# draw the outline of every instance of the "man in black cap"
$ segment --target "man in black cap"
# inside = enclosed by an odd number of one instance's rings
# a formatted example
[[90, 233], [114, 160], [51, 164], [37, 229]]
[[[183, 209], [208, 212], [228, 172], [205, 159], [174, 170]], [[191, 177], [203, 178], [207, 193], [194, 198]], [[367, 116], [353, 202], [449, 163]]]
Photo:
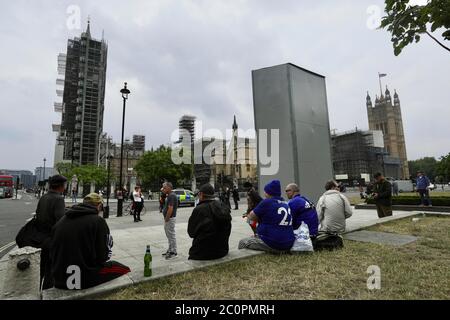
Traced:
[[231, 222], [232, 218], [230, 213], [231, 211], [229, 207], [216, 200], [214, 196], [214, 187], [210, 184], [205, 184], [200, 187], [198, 195], [199, 197], [199, 203], [193, 211], [188, 223], [188, 234], [193, 239], [192, 246], [189, 251], [189, 259], [198, 260], [209, 260], [221, 258], [227, 255], [229, 250], [229, 246], [228, 242], [231, 231]]
[[[51, 232], [52, 228], [65, 213], [65, 203], [62, 194], [64, 191], [67, 179], [63, 176], [59, 175], [55, 175], [49, 178], [49, 192], [43, 195], [39, 200], [36, 211], [36, 228], [48, 237], [43, 241], [39, 247], [42, 249], [41, 254], [41, 261], [40, 270], [42, 289], [46, 289], [53, 286], [53, 281], [51, 275], [51, 264], [49, 251], [50, 247]], [[42, 280], [44, 277], [44, 282], [42, 285]]]

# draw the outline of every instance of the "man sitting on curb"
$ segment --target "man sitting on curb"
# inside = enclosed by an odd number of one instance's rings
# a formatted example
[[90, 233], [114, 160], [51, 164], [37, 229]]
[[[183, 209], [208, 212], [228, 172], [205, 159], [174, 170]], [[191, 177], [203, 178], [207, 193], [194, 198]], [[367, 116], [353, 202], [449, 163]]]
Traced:
[[109, 260], [112, 254], [113, 240], [106, 222], [100, 215], [103, 208], [103, 201], [101, 196], [95, 193], [91, 193], [84, 198], [83, 204], [75, 205], [67, 211], [64, 217], [60, 219], [53, 229], [52, 245], [51, 250], [52, 272], [55, 282], [55, 287], [61, 289], [86, 289], [112, 280], [130, 272], [130, 268], [115, 261]]
[[192, 246], [189, 251], [189, 259], [198, 260], [209, 260], [221, 258], [227, 255], [229, 250], [229, 246], [228, 242], [231, 231], [231, 216], [229, 207], [214, 199], [214, 187], [210, 184], [205, 184], [199, 188], [199, 203], [194, 209], [188, 223], [188, 234], [193, 239]]
[[279, 180], [273, 180], [267, 184], [264, 188], [266, 198], [258, 204], [258, 206], [251, 211], [247, 217], [258, 222], [257, 231], [258, 237], [251, 237], [240, 240], [238, 247], [240, 249], [246, 248], [274, 253], [279, 253], [288, 252], [291, 248], [294, 242], [295, 238], [292, 225], [292, 218], [288, 204], [284, 200], [281, 196], [281, 185]]
[[293, 229], [297, 230], [300, 226], [303, 220], [308, 227], [310, 236], [313, 240], [318, 234], [318, 226], [319, 224], [317, 212], [314, 203], [313, 203], [305, 197], [300, 194], [300, 190], [297, 184], [291, 183], [287, 185], [285, 192], [289, 200], [288, 204], [290, 208], [293, 219]]
[[341, 235], [345, 232], [346, 224], [346, 219], [352, 216], [353, 212], [350, 203], [346, 197], [341, 194], [339, 185], [336, 181], [332, 180], [326, 183], [325, 187], [326, 191], [320, 198], [317, 204], [318, 217], [320, 225], [319, 234], [313, 242], [314, 250], [316, 251], [324, 249], [332, 250], [342, 248], [343, 246], [343, 240]]

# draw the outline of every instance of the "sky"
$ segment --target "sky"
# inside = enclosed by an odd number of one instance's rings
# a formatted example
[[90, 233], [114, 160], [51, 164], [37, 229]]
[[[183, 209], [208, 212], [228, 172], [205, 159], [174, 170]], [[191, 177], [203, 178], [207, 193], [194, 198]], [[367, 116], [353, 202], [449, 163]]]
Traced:
[[203, 129], [216, 128], [224, 132], [232, 126], [234, 114], [240, 129], [254, 128], [251, 70], [290, 62], [325, 76], [326, 82], [330, 127], [338, 132], [369, 128], [365, 105], [367, 90], [374, 101], [379, 91], [378, 72], [388, 74], [381, 80], [392, 92], [396, 89], [401, 103], [408, 160], [429, 156], [439, 157], [450, 152], [450, 76], [450, 55], [425, 35], [419, 43], [408, 46], [398, 58], [394, 56], [389, 32], [374, 28], [383, 13], [383, 1], [376, 0], [306, 1], [284, 0], [207, 0], [91, 1], [17, 0], [1, 7], [0, 13], [0, 32], [2, 43], [0, 54], [0, 168], [33, 170], [42, 164], [45, 157], [49, 166], [53, 165], [56, 133], [52, 132], [52, 123], [61, 123], [61, 114], [54, 112], [53, 103], [62, 101], [56, 96], [57, 54], [66, 52], [67, 40], [85, 31], [88, 15], [91, 21], [91, 35], [100, 40], [103, 32], [108, 45], [108, 60], [105, 104], [104, 129], [115, 141], [120, 142], [122, 114], [122, 100], [120, 90], [126, 80], [131, 91], [126, 110], [125, 137], [143, 133], [146, 137], [146, 149], [168, 143], [183, 113], [195, 115], [202, 123]]

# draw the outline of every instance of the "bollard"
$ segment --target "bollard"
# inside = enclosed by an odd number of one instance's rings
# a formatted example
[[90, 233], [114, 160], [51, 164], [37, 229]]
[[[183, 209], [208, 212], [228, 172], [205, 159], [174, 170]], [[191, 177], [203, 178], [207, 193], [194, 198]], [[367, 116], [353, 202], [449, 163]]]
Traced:
[[4, 278], [3, 285], [0, 291], [0, 299], [40, 300], [40, 253], [41, 249], [30, 247], [25, 247], [23, 248], [14, 250], [8, 254], [9, 258], [6, 265], [6, 270], [4, 270]]

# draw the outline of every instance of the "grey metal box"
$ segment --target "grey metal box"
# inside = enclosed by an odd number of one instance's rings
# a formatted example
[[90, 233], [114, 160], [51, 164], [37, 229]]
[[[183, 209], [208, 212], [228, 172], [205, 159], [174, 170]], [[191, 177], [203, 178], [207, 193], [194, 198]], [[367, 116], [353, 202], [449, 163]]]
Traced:
[[[277, 179], [281, 180], [283, 196], [285, 197], [284, 188], [288, 183], [293, 182], [298, 184], [303, 194], [315, 203], [324, 191], [325, 182], [333, 178], [331, 154], [330, 131], [326, 92], [325, 77], [289, 63], [252, 71], [255, 128], [257, 132], [258, 142], [258, 163], [259, 191], [263, 195], [263, 188], [270, 180]], [[262, 174], [266, 166], [261, 164], [261, 148], [260, 129], [279, 129], [279, 162], [271, 165], [280, 165], [277, 173], [268, 175]], [[270, 155], [270, 138], [268, 149]]]

